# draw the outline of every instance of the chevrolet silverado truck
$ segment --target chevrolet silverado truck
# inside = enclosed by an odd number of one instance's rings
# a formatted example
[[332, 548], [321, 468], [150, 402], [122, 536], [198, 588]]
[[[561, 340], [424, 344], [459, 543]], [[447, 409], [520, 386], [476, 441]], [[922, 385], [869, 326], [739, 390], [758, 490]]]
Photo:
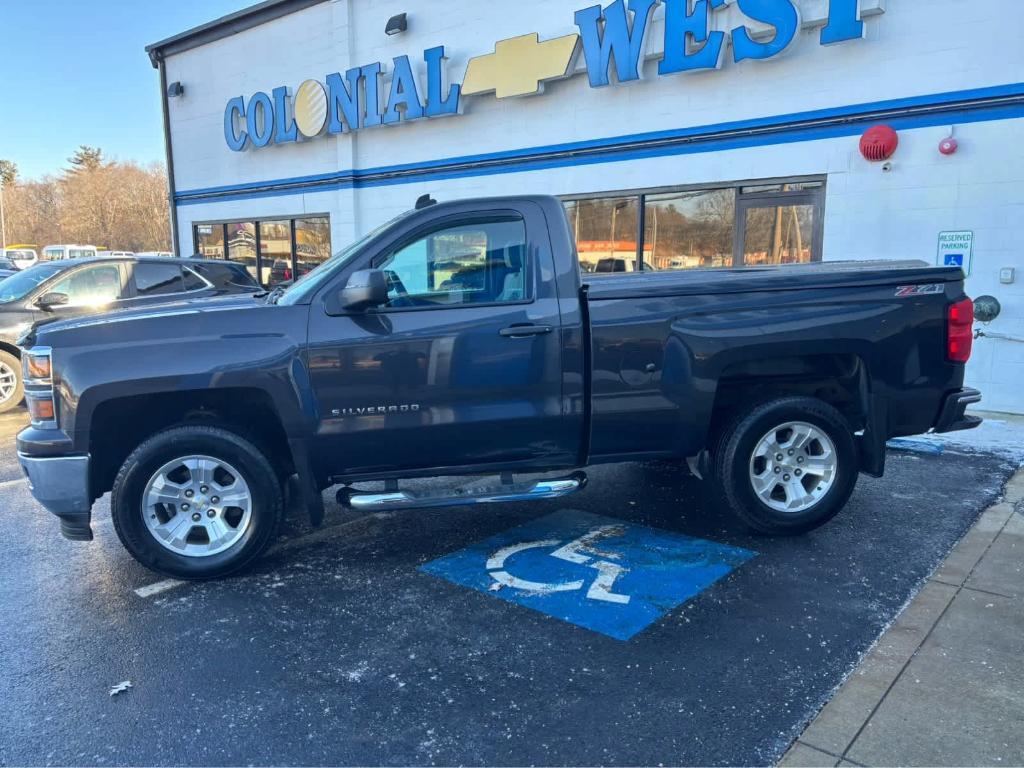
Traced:
[[[194, 300], [38, 325], [22, 338], [25, 390], [32, 423], [16, 438], [19, 458], [36, 500], [57, 516], [67, 539], [90, 540], [92, 504], [108, 491], [116, 533], [133, 557], [154, 571], [180, 578], [218, 577], [247, 566], [274, 540], [288, 498], [320, 524], [325, 490], [338, 484], [337, 499], [357, 510], [380, 510], [558, 497], [583, 487], [587, 465], [638, 460], [679, 460], [712, 486], [712, 497], [764, 534], [797, 534], [825, 523], [844, 507], [860, 474], [882, 475], [888, 437], [972, 428], [981, 420], [964, 412], [981, 394], [962, 385], [971, 348], [973, 313], [960, 270], [909, 262], [824, 263], [733, 269], [582, 274], [562, 204], [550, 196], [520, 196], [438, 203], [429, 199], [348, 247], [289, 287], [265, 295]], [[412, 478], [474, 476], [468, 486], [454, 481], [409, 484]]]

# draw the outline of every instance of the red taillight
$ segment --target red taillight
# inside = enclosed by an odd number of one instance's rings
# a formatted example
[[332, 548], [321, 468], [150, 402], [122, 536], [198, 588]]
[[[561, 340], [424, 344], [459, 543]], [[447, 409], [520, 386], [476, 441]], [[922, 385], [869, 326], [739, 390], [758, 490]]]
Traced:
[[969, 359], [972, 352], [974, 312], [973, 302], [968, 298], [955, 303], [948, 307], [947, 320], [947, 355], [948, 359], [955, 362], [966, 363]]

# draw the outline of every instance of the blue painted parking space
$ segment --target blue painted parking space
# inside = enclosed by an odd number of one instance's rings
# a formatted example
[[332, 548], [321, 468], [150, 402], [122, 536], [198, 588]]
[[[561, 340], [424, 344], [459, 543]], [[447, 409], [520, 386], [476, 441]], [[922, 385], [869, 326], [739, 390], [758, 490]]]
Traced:
[[689, 600], [756, 555], [753, 551], [575, 510], [563, 510], [511, 529], [422, 566], [421, 570], [449, 581], [621, 640], [626, 641], [674, 608]]

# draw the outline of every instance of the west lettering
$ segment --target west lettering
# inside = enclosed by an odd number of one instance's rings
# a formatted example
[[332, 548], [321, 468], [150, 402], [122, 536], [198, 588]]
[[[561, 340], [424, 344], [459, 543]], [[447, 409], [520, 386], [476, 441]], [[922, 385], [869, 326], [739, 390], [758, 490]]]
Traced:
[[[725, 35], [722, 31], [709, 32], [711, 10], [725, 5], [725, 0], [696, 0], [691, 14], [689, 7], [691, 0], [665, 0], [665, 29], [664, 56], [658, 67], [659, 75], [703, 69], [715, 69], [720, 68]], [[691, 42], [704, 44], [700, 49], [692, 53], [687, 53]]]
[[599, 4], [576, 12], [575, 22], [579, 28], [591, 87], [608, 86], [610, 62], [614, 60], [617, 79], [620, 83], [639, 79], [646, 30], [651, 16], [659, 0], [629, 0], [629, 13], [633, 16], [631, 25], [623, 0], [616, 0], [603, 10]]
[[732, 30], [733, 51], [734, 59], [737, 63], [746, 59], [767, 59], [782, 53], [794, 40], [800, 27], [799, 13], [792, 0], [737, 0], [740, 10], [751, 19], [773, 26], [775, 30], [775, 36], [769, 42], [758, 42], [753, 39], [746, 27], [739, 27]]
[[830, 0], [827, 25], [820, 31], [820, 45], [828, 45], [854, 39], [862, 39], [864, 35], [864, 22], [860, 19], [859, 8], [859, 0]]

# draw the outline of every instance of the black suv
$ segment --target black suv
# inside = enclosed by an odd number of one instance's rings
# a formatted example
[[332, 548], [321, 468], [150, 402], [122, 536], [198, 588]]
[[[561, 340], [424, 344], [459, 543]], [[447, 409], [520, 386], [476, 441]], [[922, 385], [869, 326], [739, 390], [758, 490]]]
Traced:
[[117, 258], [100, 257], [42, 262], [0, 280], [0, 413], [14, 409], [23, 399], [20, 353], [16, 341], [34, 322], [112, 311], [151, 304], [229, 294], [254, 294], [262, 289], [242, 264], [220, 260], [133, 257]]

